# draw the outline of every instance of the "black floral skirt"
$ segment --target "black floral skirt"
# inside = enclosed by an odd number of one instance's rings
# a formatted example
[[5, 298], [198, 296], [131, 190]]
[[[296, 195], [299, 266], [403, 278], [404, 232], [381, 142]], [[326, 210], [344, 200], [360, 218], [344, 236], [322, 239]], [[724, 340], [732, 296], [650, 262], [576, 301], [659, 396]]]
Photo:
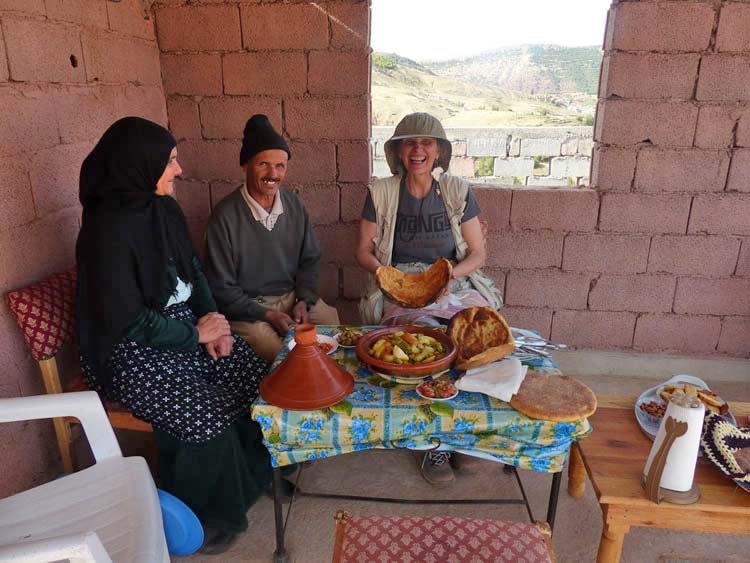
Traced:
[[[104, 392], [107, 398], [125, 406], [137, 417], [182, 441], [197, 443], [205, 442], [219, 435], [240, 417], [250, 417], [250, 406], [257, 396], [259, 383], [268, 371], [269, 365], [241, 338], [235, 336], [231, 355], [214, 361], [202, 345], [190, 350], [179, 350], [154, 348], [126, 338], [115, 346], [109, 362], [113, 375], [111, 386], [103, 390], [94, 379], [84, 357], [81, 362], [84, 374], [90, 387]], [[165, 308], [161, 313], [170, 318], [195, 323], [196, 319], [189, 307], [183, 303]]]

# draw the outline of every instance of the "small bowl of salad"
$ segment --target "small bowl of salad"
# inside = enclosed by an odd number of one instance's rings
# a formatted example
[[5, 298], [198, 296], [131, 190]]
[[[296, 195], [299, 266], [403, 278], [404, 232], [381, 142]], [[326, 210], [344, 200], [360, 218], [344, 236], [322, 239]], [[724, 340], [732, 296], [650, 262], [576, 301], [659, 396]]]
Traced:
[[444, 377], [442, 377], [437, 379], [426, 381], [417, 386], [416, 389], [417, 394], [423, 398], [435, 401], [443, 401], [451, 399], [457, 396], [459, 391], [451, 381]]

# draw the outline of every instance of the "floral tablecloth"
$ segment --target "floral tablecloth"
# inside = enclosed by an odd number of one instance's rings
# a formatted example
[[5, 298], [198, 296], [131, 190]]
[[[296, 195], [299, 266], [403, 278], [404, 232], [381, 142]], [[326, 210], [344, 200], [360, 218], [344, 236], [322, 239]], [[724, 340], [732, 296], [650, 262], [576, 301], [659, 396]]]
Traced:
[[[329, 408], [312, 411], [291, 411], [272, 406], [259, 397], [252, 406], [252, 418], [261, 425], [274, 467], [352, 452], [378, 448], [429, 448], [439, 444], [450, 449], [492, 458], [521, 468], [544, 472], [561, 472], [571, 444], [587, 435], [592, 430], [587, 420], [559, 423], [531, 419], [517, 412], [509, 404], [483, 394], [462, 391], [453, 399], [441, 402], [424, 399], [417, 395], [414, 385], [400, 384], [385, 380], [360, 363], [353, 348], [340, 348], [331, 356], [356, 379], [354, 390], [344, 401]], [[530, 370], [546, 373], [558, 373], [551, 361], [541, 360], [530, 366]], [[317, 326], [318, 333], [332, 335], [339, 331], [337, 326]], [[274, 365], [281, 362], [287, 354], [289, 335]], [[447, 375], [455, 380], [461, 372], [453, 370]]]

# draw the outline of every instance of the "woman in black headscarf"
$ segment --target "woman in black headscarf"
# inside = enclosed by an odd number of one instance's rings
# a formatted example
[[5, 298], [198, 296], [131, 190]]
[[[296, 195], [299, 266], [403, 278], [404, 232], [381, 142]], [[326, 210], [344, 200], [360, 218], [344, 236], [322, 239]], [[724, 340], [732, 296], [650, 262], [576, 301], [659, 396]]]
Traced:
[[164, 128], [144, 119], [129, 116], [113, 124], [85, 160], [80, 173], [80, 200], [83, 207], [83, 221], [77, 244], [78, 289], [77, 298], [77, 331], [84, 373], [91, 386], [153, 425], [159, 451], [159, 485], [184, 500], [196, 513], [205, 527], [204, 553], [220, 553], [248, 526], [246, 511], [271, 479], [270, 459], [257, 424], [251, 421], [249, 408], [269, 367], [242, 339], [232, 337], [227, 320], [218, 311], [191, 243], [184, 215], [173, 197], [175, 177], [181, 174], [174, 137]]

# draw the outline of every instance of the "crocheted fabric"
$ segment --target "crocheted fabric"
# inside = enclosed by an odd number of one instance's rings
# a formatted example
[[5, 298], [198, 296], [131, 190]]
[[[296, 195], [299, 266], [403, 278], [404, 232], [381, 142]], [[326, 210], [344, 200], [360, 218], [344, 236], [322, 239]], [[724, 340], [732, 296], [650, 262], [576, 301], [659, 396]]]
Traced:
[[721, 416], [707, 411], [704, 421], [703, 431], [701, 439], [701, 448], [707, 458], [723, 473], [734, 480], [742, 488], [750, 494], [750, 429], [738, 428]]
[[14, 315], [33, 357], [38, 361], [47, 359], [57, 354], [63, 344], [72, 341], [74, 325], [74, 309], [76, 278], [76, 270], [71, 270], [55, 274], [42, 281], [21, 289], [6, 293], [6, 300], [10, 309]]

